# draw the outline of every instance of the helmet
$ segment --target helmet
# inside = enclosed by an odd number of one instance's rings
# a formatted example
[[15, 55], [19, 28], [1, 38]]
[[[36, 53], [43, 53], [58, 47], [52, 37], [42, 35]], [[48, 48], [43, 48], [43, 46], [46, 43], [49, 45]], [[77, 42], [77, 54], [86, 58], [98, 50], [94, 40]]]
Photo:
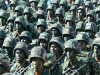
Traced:
[[92, 44], [92, 50], [95, 45], [100, 45], [100, 38], [95, 38]]
[[59, 37], [54, 37], [50, 40], [49, 44], [49, 48], [50, 47], [52, 43], [55, 43], [60, 47], [61, 51], [59, 52], [63, 52], [63, 47], [64, 49], [63, 42]]
[[98, 4], [96, 3], [100, 0], [92, 0], [93, 5], [94, 4]]
[[32, 9], [33, 8], [27, 7], [24, 9], [24, 14], [29, 13], [31, 15], [35, 14], [34, 13]]
[[64, 43], [65, 50], [70, 48], [73, 49], [78, 53], [81, 51], [80, 45], [78, 41], [74, 39], [71, 39], [67, 41]]
[[85, 7], [89, 7], [89, 8], [93, 9], [93, 5], [91, 1], [86, 1], [85, 3]]
[[47, 28], [47, 24], [45, 19], [38, 19], [37, 23], [37, 27], [41, 26], [45, 26], [43, 27]]
[[51, 5], [48, 5], [47, 10], [51, 10], [55, 12], [56, 9], [54, 5], [53, 4], [49, 4]]
[[31, 44], [32, 40], [32, 34], [28, 31], [23, 31], [20, 35], [20, 40], [22, 37], [26, 37], [29, 41]]
[[39, 10], [35, 13], [37, 13], [37, 17], [42, 16], [43, 19], [46, 19], [46, 15], [45, 11], [41, 10]]
[[59, 4], [62, 5], [64, 5], [66, 8], [68, 5], [67, 0], [61, 0]]
[[85, 27], [85, 23], [80, 21], [80, 23], [79, 21], [76, 25], [76, 29], [75, 27], [76, 31], [79, 30], [83, 30], [84, 32]]
[[18, 5], [30, 6], [29, 5], [29, 1], [27, 0], [20, 0], [19, 2], [18, 0]]
[[4, 38], [3, 39], [6, 37], [7, 33], [3, 30], [0, 29], [0, 38]]
[[38, 39], [40, 40], [43, 39], [47, 41], [48, 43], [50, 39], [50, 34], [46, 32], [42, 32], [39, 37]]
[[30, 4], [32, 2], [37, 2], [37, 3], [41, 0], [29, 0]]
[[56, 10], [55, 15], [62, 15], [64, 17], [65, 12], [63, 8], [59, 8], [57, 9]]
[[28, 58], [28, 45], [26, 43], [22, 42], [18, 42], [15, 47], [14, 49], [14, 53], [15, 55], [15, 51], [18, 49], [19, 49], [23, 52], [24, 52], [26, 59]]
[[77, 10], [77, 6], [76, 5], [72, 5], [70, 8], [70, 11], [74, 10], [75, 12]]
[[49, 3], [54, 4], [59, 4], [59, 0], [51, 0], [51, 2]]
[[89, 10], [87, 14], [87, 18], [88, 16], [92, 16], [94, 19], [95, 21], [96, 19], [96, 14], [94, 10]]
[[10, 6], [14, 5], [15, 7], [17, 5], [17, 1], [15, 0], [10, 0]]
[[70, 35], [74, 37], [75, 37], [75, 31], [73, 27], [71, 26], [65, 26], [67, 27], [63, 28], [62, 33], [64, 35]]
[[41, 9], [46, 10], [47, 4], [42, 2], [39, 2], [37, 6], [39, 8], [43, 8]]
[[20, 22], [25, 29], [26, 27], [26, 21], [24, 17], [23, 16], [19, 16], [15, 19], [15, 23], [19, 22], [18, 23]]
[[36, 57], [37, 58], [41, 58], [43, 61], [44, 63], [46, 60], [46, 52], [44, 48], [39, 46], [35, 46], [37, 47], [33, 47], [31, 51], [30, 57], [29, 58], [30, 62], [32, 62], [32, 58]]
[[10, 15], [7, 21], [9, 24], [9, 21], [13, 21], [14, 22], [16, 17], [12, 15]]
[[4, 54], [0, 54], [0, 65], [2, 65], [6, 71], [7, 70], [9, 73], [10, 69], [10, 62], [9, 57]]
[[74, 16], [69, 14], [70, 15], [66, 14], [65, 17], [65, 21], [72, 21], [73, 23], [74, 25], [75, 23], [75, 17]]
[[100, 12], [100, 6], [96, 7], [95, 11], [96, 13]]
[[50, 30], [55, 29], [57, 29], [60, 35], [62, 35], [62, 30], [59, 24], [57, 23], [52, 24], [49, 28]]
[[81, 41], [85, 41], [88, 45], [89, 41], [89, 37], [85, 32], [81, 32], [76, 35], [76, 40]]
[[5, 47], [14, 48], [17, 42], [17, 40], [15, 38], [11, 37], [6, 37], [3, 43], [3, 47]]
[[4, 10], [0, 10], [0, 17], [8, 19], [7, 18], [9, 17], [8, 13]]
[[23, 9], [21, 5], [17, 5], [15, 8], [15, 12], [21, 12], [19, 13], [23, 14]]
[[85, 31], [89, 30], [95, 33], [97, 32], [97, 28], [95, 23], [91, 22], [87, 23], [86, 22]]

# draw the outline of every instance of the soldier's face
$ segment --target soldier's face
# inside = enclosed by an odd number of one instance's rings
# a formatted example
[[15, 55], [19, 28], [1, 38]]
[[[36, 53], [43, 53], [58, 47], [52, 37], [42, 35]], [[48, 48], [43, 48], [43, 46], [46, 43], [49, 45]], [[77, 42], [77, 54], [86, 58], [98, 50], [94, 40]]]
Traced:
[[70, 35], [64, 35], [63, 38], [64, 42], [70, 40], [68, 39], [72, 39], [74, 38]]
[[[78, 10], [78, 15], [77, 13], [78, 17], [78, 18], [83, 17], [83, 11], [82, 10]], [[84, 12], [84, 14], [85, 14], [85, 13]]]
[[55, 13], [51, 10], [47, 10], [49, 11], [47, 12], [48, 16], [51, 16]]
[[43, 64], [44, 64], [42, 60], [39, 58], [34, 58], [36, 57], [32, 58], [31, 68], [34, 69], [35, 72], [41, 71], [43, 68]]
[[20, 41], [25, 43], [28, 44], [29, 44], [29, 42], [28, 38], [24, 37], [23, 36], [20, 40]]
[[18, 16], [16, 17], [21, 16], [21, 12], [17, 12], [19, 11], [15, 12], [15, 15]]
[[25, 13], [24, 16], [27, 20], [30, 20], [31, 16], [29, 13]]
[[100, 12], [96, 13], [96, 16], [97, 20], [100, 19]]
[[50, 47], [50, 52], [56, 55], [59, 54], [59, 48], [57, 44], [56, 43], [52, 43]]
[[23, 26], [19, 23], [15, 23], [16, 31], [20, 31], [22, 27]]
[[60, 15], [56, 15], [57, 20], [59, 21], [63, 19], [63, 16], [59, 14]]
[[23, 52], [19, 50], [16, 50], [15, 55], [15, 57], [18, 62], [22, 62], [25, 58], [25, 56]]
[[8, 24], [8, 28], [9, 32], [13, 32], [14, 23], [13, 22], [9, 22]]
[[66, 25], [70, 26], [74, 26], [73, 25], [72, 21], [68, 21], [67, 20]]
[[100, 58], [100, 45], [96, 45], [93, 47], [94, 53], [94, 55], [98, 58]]
[[36, 9], [37, 9], [37, 4], [39, 3], [35, 2], [31, 2], [31, 4], [30, 2], [31, 8]]
[[93, 22], [93, 17], [92, 16], [88, 16], [87, 18], [88, 22]]
[[81, 46], [81, 50], [82, 50], [86, 48], [86, 42], [81, 40], [79, 42]]
[[51, 30], [52, 36], [56, 37], [59, 36], [59, 33], [57, 29], [53, 29]]
[[87, 31], [89, 30], [85, 31], [87, 35], [91, 38], [95, 37], [94, 36], [94, 33], [91, 31]]
[[76, 54], [75, 53], [74, 49], [72, 49], [68, 48], [70, 49], [66, 49], [66, 53], [68, 58], [71, 59], [73, 59]]
[[37, 27], [38, 33], [40, 33], [45, 32], [46, 28], [42, 26], [38, 26], [40, 27]]
[[45, 49], [46, 49], [48, 44], [46, 40], [42, 39], [41, 38], [39, 45]]

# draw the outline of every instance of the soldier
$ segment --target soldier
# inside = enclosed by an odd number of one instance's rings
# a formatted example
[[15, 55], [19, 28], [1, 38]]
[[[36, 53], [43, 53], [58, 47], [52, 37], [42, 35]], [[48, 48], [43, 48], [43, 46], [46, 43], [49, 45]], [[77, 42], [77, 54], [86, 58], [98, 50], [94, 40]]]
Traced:
[[2, 10], [0, 10], [1, 14], [0, 12], [0, 29], [1, 29], [5, 30], [7, 26], [7, 21], [8, 15], [6, 11]]
[[46, 61], [46, 53], [45, 49], [39, 46], [32, 48], [31, 53], [29, 59], [31, 63], [31, 64], [28, 71], [25, 73], [23, 74], [26, 75], [32, 75], [30, 74], [35, 75], [49, 75], [48, 71], [44, 70], [44, 67], [43, 66]]
[[38, 40], [38, 42], [39, 46], [43, 47], [46, 51], [48, 53], [49, 52], [48, 49], [48, 45], [50, 38], [50, 34], [46, 32], [42, 32], [39, 37]]
[[100, 38], [95, 38], [92, 44], [93, 56], [93, 58], [91, 58], [90, 63], [91, 63], [90, 66], [90, 72], [91, 70], [90, 75], [99, 75], [100, 73], [100, 62], [99, 64], [100, 60]]
[[50, 40], [49, 45], [49, 49], [50, 53], [52, 53], [56, 55], [56, 59], [60, 59], [58, 58], [62, 55], [63, 51], [63, 41], [58, 37], [54, 37]]
[[12, 62], [13, 59], [13, 50], [17, 42], [15, 38], [11, 37], [6, 37], [4, 40], [2, 48], [6, 51], [7, 51], [7, 54]]
[[40, 19], [46, 19], [46, 14], [44, 10], [39, 10], [36, 12], [37, 16], [37, 20]]
[[34, 17], [35, 13], [32, 9], [33, 8], [27, 7], [24, 9], [24, 16], [29, 23], [33, 23], [33, 25], [36, 21], [36, 17], [35, 16]]
[[14, 54], [15, 58], [14, 63], [10, 70], [10, 72], [15, 73], [19, 73], [23, 74], [24, 73], [20, 73], [29, 65], [29, 63], [26, 59], [28, 58], [28, 45], [23, 42], [18, 42], [15, 47], [14, 50]]
[[23, 7], [21, 5], [17, 5], [15, 8], [15, 15], [16, 17], [24, 15], [23, 14]]
[[93, 5], [91, 1], [86, 1], [85, 3], [85, 7], [86, 15], [88, 11], [93, 9]]
[[29, 0], [30, 4], [30, 5], [34, 11], [37, 11], [37, 6], [39, 2], [39, 0]]
[[63, 28], [62, 32], [63, 36], [64, 43], [65, 42], [70, 39], [74, 39], [74, 38], [76, 34], [74, 28], [70, 26], [65, 26], [67, 27]]
[[76, 24], [76, 29], [75, 27], [77, 34], [80, 32], [84, 32], [85, 27], [85, 23], [81, 21]]
[[91, 22], [87, 23], [86, 22], [85, 31], [88, 35], [90, 37], [88, 38], [94, 39], [95, 33], [97, 32], [97, 28], [95, 23]]
[[53, 24], [52, 24], [49, 26], [48, 27], [52, 35], [52, 37], [60, 37], [61, 39], [62, 35], [62, 30], [61, 26], [57, 23]]
[[10, 72], [10, 61], [8, 57], [4, 54], [0, 54], [0, 75]]
[[53, 4], [56, 9], [59, 7], [59, 1], [61, 0], [51, 0], [50, 4]]
[[84, 22], [86, 21], [84, 19], [86, 15], [85, 10], [83, 6], [79, 6], [77, 10], [77, 21], [81, 21]]
[[75, 28], [75, 17], [74, 16], [69, 14], [68, 16], [68, 14], [66, 15], [65, 16], [65, 26], [68, 25], [69, 26], [73, 26], [71, 27]]
[[57, 22], [57, 19], [55, 17], [55, 11], [56, 9], [53, 4], [49, 4], [51, 5], [48, 5], [47, 10], [47, 24], [49, 25]]
[[79, 59], [83, 59], [81, 60], [85, 61], [89, 58], [87, 57], [91, 57], [92, 55], [92, 51], [89, 47], [88, 49], [89, 40], [89, 36], [84, 32], [81, 32], [76, 35], [76, 40], [80, 43], [81, 49], [81, 51], [79, 55]]
[[15, 22], [15, 16], [11, 15], [10, 16], [7, 21], [7, 28], [6, 29], [9, 34], [13, 34], [12, 33], [15, 29], [14, 20]]
[[10, 7], [8, 8], [8, 12], [11, 12], [11, 14], [14, 14], [15, 8], [17, 5], [18, 4], [16, 0], [10, 0]]
[[[82, 61], [78, 61], [77, 57], [76, 57], [79, 52], [80, 54], [80, 46], [79, 42], [74, 39], [71, 39], [67, 41], [64, 43], [65, 48], [65, 52], [66, 56], [64, 59], [63, 68], [62, 74], [65, 75], [84, 75], [88, 74], [89, 75], [87, 71], [88, 71], [85, 67], [88, 65], [84, 65], [84, 62]], [[81, 67], [82, 65], [83, 67]]]
[[65, 21], [64, 23], [64, 17], [65, 13], [64, 9], [60, 7], [61, 8], [56, 9], [56, 10], [55, 14], [59, 24], [62, 26], [60, 27], [64, 26]]
[[69, 11], [71, 15], [73, 15], [76, 19], [76, 16], [77, 6], [75, 5], [73, 5], [71, 6]]
[[27, 45], [31, 45], [30, 44], [32, 41], [32, 34], [28, 31], [24, 31], [20, 34], [20, 38], [19, 36], [21, 42], [23, 42], [27, 44]]
[[47, 24], [45, 19], [38, 19], [36, 26], [37, 24], [37, 30], [38, 34], [39, 34], [46, 31], [47, 27]]
[[45, 11], [47, 7], [47, 4], [42, 2], [43, 1], [40, 1], [37, 6], [38, 10], [44, 10]]
[[16, 18], [14, 22], [16, 31], [13, 33], [13, 35], [17, 40], [19, 37], [19, 36], [23, 30], [24, 31], [26, 28], [26, 22], [24, 17], [22, 16], [20, 16]]
[[59, 7], [63, 8], [65, 11], [66, 13], [69, 9], [68, 5], [67, 0], [60, 0], [60, 1], [59, 5], [60, 3]]
[[85, 21], [89, 23], [90, 22], [96, 22], [96, 14], [94, 10], [89, 10], [87, 13], [87, 21]]

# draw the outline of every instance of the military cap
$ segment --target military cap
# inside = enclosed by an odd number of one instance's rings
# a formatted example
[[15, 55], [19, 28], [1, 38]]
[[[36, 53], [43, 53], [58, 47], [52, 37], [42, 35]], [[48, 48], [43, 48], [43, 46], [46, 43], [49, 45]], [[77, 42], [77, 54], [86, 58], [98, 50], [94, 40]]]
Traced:
[[63, 5], [66, 7], [68, 7], [68, 5], [67, 0], [60, 0], [60, 3], [58, 4]]
[[39, 2], [37, 6], [39, 8], [43, 8], [41, 9], [46, 10], [47, 4], [42, 2]]
[[43, 60], [43, 62], [46, 62], [46, 52], [44, 48], [39, 46], [35, 46], [37, 47], [33, 47], [31, 50], [31, 53], [29, 57], [30, 62], [32, 62], [32, 58], [39, 58]]
[[55, 12], [56, 9], [54, 5], [53, 4], [49, 4], [51, 5], [48, 5], [47, 10], [51, 10]]

